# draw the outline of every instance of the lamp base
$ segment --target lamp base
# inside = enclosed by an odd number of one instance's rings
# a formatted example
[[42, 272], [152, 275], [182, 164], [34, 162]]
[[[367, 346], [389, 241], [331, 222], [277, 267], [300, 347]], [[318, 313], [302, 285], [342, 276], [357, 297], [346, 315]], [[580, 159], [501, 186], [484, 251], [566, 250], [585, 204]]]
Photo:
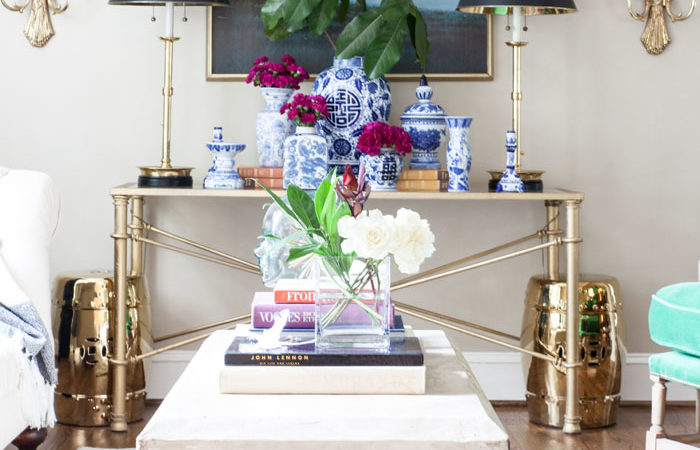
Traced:
[[[517, 173], [520, 175], [523, 182], [525, 192], [543, 192], [543, 183], [541, 178], [544, 171], [532, 170], [522, 170]], [[488, 171], [491, 176], [488, 185], [488, 192], [496, 192], [499, 180], [504, 171], [498, 170], [493, 171]]]
[[190, 174], [193, 168], [187, 167], [175, 167], [165, 168], [158, 166], [152, 166], [150, 167], [140, 167], [141, 173], [138, 179], [138, 187], [157, 188], [192, 188], [193, 184], [193, 180]]

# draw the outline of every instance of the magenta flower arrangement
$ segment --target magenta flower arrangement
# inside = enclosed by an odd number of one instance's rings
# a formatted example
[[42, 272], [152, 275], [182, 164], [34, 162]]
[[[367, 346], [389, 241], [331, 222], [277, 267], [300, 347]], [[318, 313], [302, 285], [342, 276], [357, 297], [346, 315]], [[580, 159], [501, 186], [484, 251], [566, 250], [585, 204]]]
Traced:
[[287, 114], [288, 119], [295, 121], [298, 126], [305, 126], [310, 127], [315, 126], [317, 121], [328, 117], [328, 111], [326, 101], [324, 97], [316, 95], [306, 95], [298, 92], [294, 97], [292, 102], [284, 104], [280, 110], [281, 114]]
[[412, 141], [410, 135], [400, 127], [392, 126], [380, 121], [375, 121], [365, 125], [358, 141], [357, 147], [360, 152], [367, 155], [374, 156], [379, 154], [382, 147], [393, 147], [402, 156], [411, 153], [412, 149]]
[[281, 63], [270, 62], [266, 56], [261, 56], [256, 58], [251, 69], [246, 79], [246, 83], [252, 83], [258, 87], [292, 88], [298, 90], [301, 82], [309, 78], [309, 74], [302, 66], [297, 64], [295, 60], [292, 56], [285, 54], [282, 58]]

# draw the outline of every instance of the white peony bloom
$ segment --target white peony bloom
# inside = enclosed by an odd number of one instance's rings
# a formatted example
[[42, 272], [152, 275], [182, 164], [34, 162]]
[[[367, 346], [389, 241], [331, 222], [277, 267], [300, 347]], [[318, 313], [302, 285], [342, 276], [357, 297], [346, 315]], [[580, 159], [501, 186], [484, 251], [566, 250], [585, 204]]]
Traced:
[[346, 238], [342, 243], [342, 251], [347, 254], [355, 252], [358, 257], [376, 259], [383, 259], [388, 255], [393, 233], [393, 217], [383, 215], [380, 210], [375, 209], [368, 213], [364, 211], [356, 219], [349, 216], [341, 218], [338, 223], [338, 231], [341, 237]]
[[421, 219], [419, 214], [409, 209], [401, 208], [397, 212], [394, 222], [392, 241], [390, 246], [390, 250], [399, 269], [403, 273], [410, 274], [418, 272], [420, 264], [435, 251], [434, 243], [435, 238], [426, 219]]

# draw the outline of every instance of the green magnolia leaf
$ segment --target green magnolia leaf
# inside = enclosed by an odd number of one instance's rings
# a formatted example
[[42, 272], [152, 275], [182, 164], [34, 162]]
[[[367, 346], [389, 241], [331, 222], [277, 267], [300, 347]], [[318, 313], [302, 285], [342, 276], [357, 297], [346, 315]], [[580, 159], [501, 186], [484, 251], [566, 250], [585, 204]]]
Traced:
[[393, 22], [399, 20], [405, 20], [410, 8], [413, 4], [412, 0], [383, 0], [380, 5], [379, 10], [385, 20], [389, 22]]
[[313, 11], [308, 20], [310, 30], [312, 34], [317, 36], [323, 34], [329, 27], [338, 9], [338, 0], [322, 0], [320, 6]]
[[270, 29], [270, 30], [274, 29], [282, 18], [283, 17], [285, 0], [267, 0], [261, 9], [261, 14], [266, 30]]
[[427, 63], [427, 56], [430, 49], [430, 45], [427, 34], [427, 25], [421, 13], [415, 5], [410, 5], [409, 14], [407, 17], [407, 21], [413, 46], [416, 51], [417, 58], [421, 65], [423, 71], [425, 71]]
[[320, 246], [320, 244], [316, 243], [314, 244], [310, 244], [302, 246], [290, 248], [289, 252], [289, 256], [286, 261], [289, 262], [300, 258], [315, 252]]
[[373, 79], [377, 78], [388, 72], [400, 59], [404, 42], [406, 38], [407, 31], [405, 17], [400, 20], [389, 23], [384, 27], [378, 37], [371, 44], [365, 53], [365, 68], [368, 78]]
[[300, 30], [306, 26], [307, 19], [315, 7], [318, 6], [321, 0], [286, 0], [284, 6], [284, 18], [290, 32], [294, 32]]
[[341, 59], [347, 59], [364, 53], [370, 45], [378, 36], [382, 28], [384, 21], [380, 13], [375, 10], [370, 10], [355, 17], [345, 28], [339, 37], [336, 43], [336, 56]]
[[275, 202], [279, 206], [283, 209], [284, 212], [288, 214], [288, 216], [300, 224], [304, 225], [299, 218], [291, 208], [276, 194], [266, 186], [258, 181], [257, 179], [253, 179], [257, 185], [261, 186]]
[[265, 32], [266, 36], [273, 41], [277, 41], [287, 37], [290, 33], [287, 26], [286, 22], [282, 18], [277, 24], [274, 28], [269, 30], [266, 27]]
[[340, 0], [340, 6], [338, 12], [338, 21], [341, 23], [345, 21], [346, 19], [350, 4], [350, 0]]
[[322, 181], [315, 194], [314, 202], [316, 217], [323, 226], [324, 222], [322, 215], [323, 207], [325, 203], [328, 193], [331, 188], [330, 182], [327, 178]]
[[306, 192], [295, 185], [290, 184], [287, 189], [287, 197], [291, 207], [303, 224], [309, 229], [319, 229], [320, 225], [316, 216], [314, 204], [313, 200]]
[[340, 202], [337, 206], [334, 212], [330, 218], [329, 223], [327, 229], [330, 239], [339, 239], [337, 225], [338, 222], [342, 217], [351, 215], [351, 212], [346, 202]]

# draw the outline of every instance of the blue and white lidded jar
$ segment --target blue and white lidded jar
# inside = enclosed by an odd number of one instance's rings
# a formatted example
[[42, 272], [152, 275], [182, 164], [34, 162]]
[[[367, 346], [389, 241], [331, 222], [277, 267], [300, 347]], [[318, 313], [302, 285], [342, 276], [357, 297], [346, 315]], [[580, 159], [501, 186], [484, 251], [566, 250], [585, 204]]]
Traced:
[[291, 183], [304, 190], [314, 190], [318, 188], [328, 173], [328, 147], [326, 139], [320, 136], [314, 126], [297, 126], [295, 134], [286, 138], [284, 145], [284, 172], [283, 185], [285, 190]]
[[365, 164], [365, 179], [369, 184], [372, 191], [396, 191], [398, 181], [404, 166], [403, 158], [393, 147], [381, 147], [379, 155], [372, 155], [360, 154], [360, 162]]
[[235, 167], [235, 156], [246, 148], [245, 144], [237, 143], [223, 142], [222, 127], [214, 127], [213, 140], [206, 143], [207, 148], [214, 154], [213, 164], [203, 182], [204, 189], [242, 189], [244, 184]]
[[442, 107], [431, 102], [433, 90], [428, 84], [427, 78], [423, 75], [420, 80], [420, 84], [416, 89], [415, 94], [419, 102], [407, 107], [401, 117], [402, 128], [411, 136], [413, 144], [412, 158], [410, 164], [410, 169], [441, 169], [438, 157], [438, 150], [446, 140], [447, 126], [445, 122], [445, 113]]
[[519, 174], [515, 170], [515, 151], [517, 150], [516, 139], [516, 133], [513, 131], [506, 131], [506, 140], [507, 160], [506, 171], [502, 174], [500, 179], [498, 182], [496, 192], [524, 192], [524, 184]]
[[328, 118], [318, 122], [317, 127], [321, 136], [327, 139], [329, 146], [329, 169], [339, 165], [341, 174], [346, 164], [357, 166], [360, 154], [357, 150], [357, 143], [364, 125], [373, 121], [388, 121], [391, 107], [391, 94], [388, 81], [383, 77], [369, 81], [365, 75], [362, 56], [348, 59], [334, 59], [333, 66], [320, 74], [314, 83], [313, 94], [323, 96], [326, 100], [329, 114]]
[[266, 103], [266, 109], [257, 114], [256, 133], [259, 165], [263, 167], [283, 167], [283, 147], [286, 137], [294, 133], [295, 127], [294, 121], [288, 119], [286, 115], [280, 113], [281, 108], [289, 99], [294, 90], [290, 88], [284, 88], [262, 87], [261, 91]]
[[449, 131], [449, 142], [447, 152], [447, 166], [449, 177], [448, 192], [464, 192], [469, 191], [469, 181], [468, 177], [471, 166], [471, 150], [469, 142], [469, 131], [472, 120], [472, 117], [458, 116], [447, 116], [445, 118]]

